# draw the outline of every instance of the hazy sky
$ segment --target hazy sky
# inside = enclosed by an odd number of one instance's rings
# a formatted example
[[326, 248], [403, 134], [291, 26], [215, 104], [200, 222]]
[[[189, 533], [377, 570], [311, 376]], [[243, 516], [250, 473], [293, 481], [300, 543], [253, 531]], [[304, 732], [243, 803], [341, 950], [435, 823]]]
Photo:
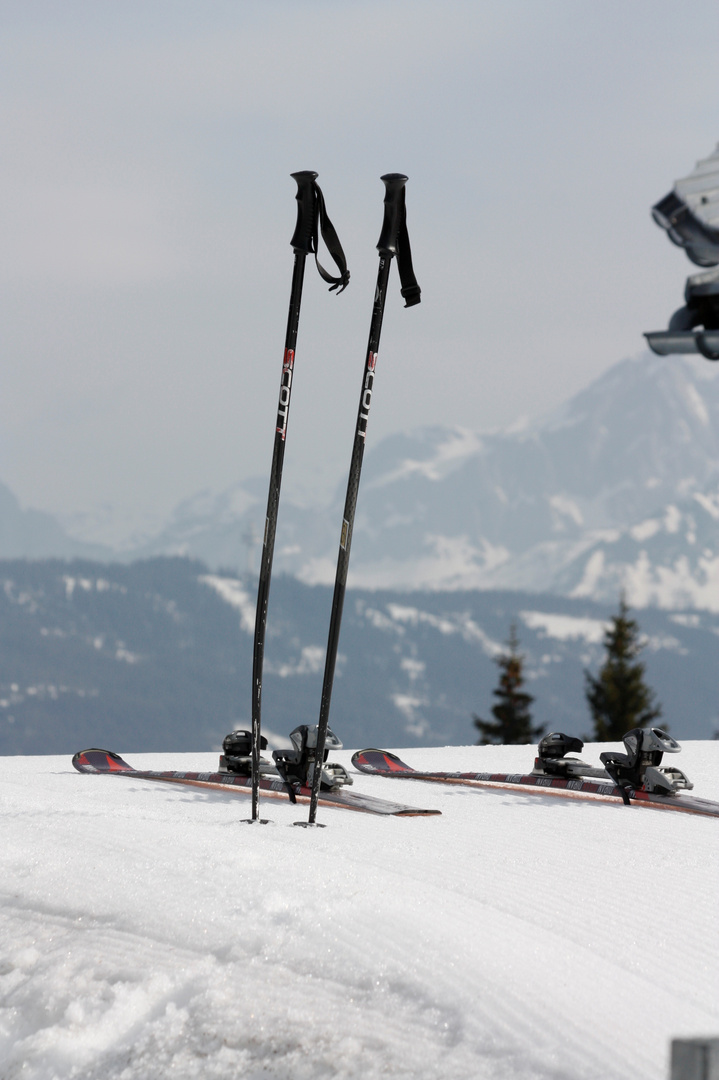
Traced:
[[367, 445], [389, 432], [434, 423], [490, 428], [552, 407], [619, 359], [643, 351], [642, 331], [664, 327], [692, 267], [651, 221], [648, 209], [719, 140], [719, 4], [705, 0], [686, 6], [662, 0], [380, 0], [152, 0], [0, 1], [0, 476], [26, 505], [65, 513], [112, 505], [122, 520], [166, 512], [185, 495], [269, 471], [292, 263], [296, 169], [315, 169], [348, 257], [353, 280], [344, 295], [331, 295], [308, 263], [283, 488], [288, 497], [318, 477], [341, 476], [348, 464], [376, 273], [384, 171], [406, 172], [409, 228], [423, 303], [405, 311], [392, 271]]

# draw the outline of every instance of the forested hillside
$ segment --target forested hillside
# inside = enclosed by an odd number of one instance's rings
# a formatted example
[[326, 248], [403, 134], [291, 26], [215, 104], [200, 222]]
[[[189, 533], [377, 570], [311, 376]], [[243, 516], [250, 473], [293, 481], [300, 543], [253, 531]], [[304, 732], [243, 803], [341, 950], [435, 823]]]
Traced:
[[[205, 750], [218, 746], [232, 726], [248, 725], [255, 581], [209, 572], [203, 563], [165, 556], [128, 565], [57, 561], [0, 561], [0, 754], [69, 753], [95, 743], [122, 751]], [[581, 734], [591, 729], [583, 691], [585, 666], [596, 668], [601, 660], [604, 622], [613, 609], [587, 601], [512, 592], [374, 592], [354, 590], [347, 594], [330, 722], [347, 746], [376, 743], [394, 746], [464, 744], [476, 739], [471, 713], [487, 714], [497, 679], [496, 660], [515, 622], [523, 653], [535, 720], [547, 728]], [[284, 737], [297, 723], [315, 722], [318, 710], [332, 590], [278, 575], [271, 589], [262, 720], [269, 731]], [[711, 737], [716, 729], [715, 656], [719, 617], [708, 613], [670, 613], [647, 609], [638, 614], [646, 640], [647, 676], [664, 706], [664, 720], [677, 737]]]

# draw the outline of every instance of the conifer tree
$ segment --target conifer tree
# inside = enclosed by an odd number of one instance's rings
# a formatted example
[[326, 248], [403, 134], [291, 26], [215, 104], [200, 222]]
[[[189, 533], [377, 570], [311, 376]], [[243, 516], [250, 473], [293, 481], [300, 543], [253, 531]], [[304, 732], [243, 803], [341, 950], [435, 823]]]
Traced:
[[491, 711], [496, 720], [487, 722], [474, 714], [474, 723], [480, 733], [479, 745], [485, 745], [490, 743], [507, 744], [525, 744], [533, 741], [544, 731], [543, 727], [532, 727], [530, 708], [534, 698], [523, 690], [524, 680], [523, 666], [525, 657], [519, 652], [519, 643], [514, 625], [512, 625], [508, 642], [508, 651], [497, 658], [496, 662], [500, 670], [499, 684], [492, 694], [498, 699]]
[[596, 678], [585, 669], [585, 694], [594, 722], [593, 738], [597, 741], [621, 741], [626, 732], [636, 727], [648, 725], [662, 714], [661, 705], [656, 701], [654, 693], [644, 682], [644, 664], [636, 658], [643, 647], [637, 622], [629, 617], [629, 609], [622, 594], [618, 613], [613, 616], [604, 636], [606, 659]]

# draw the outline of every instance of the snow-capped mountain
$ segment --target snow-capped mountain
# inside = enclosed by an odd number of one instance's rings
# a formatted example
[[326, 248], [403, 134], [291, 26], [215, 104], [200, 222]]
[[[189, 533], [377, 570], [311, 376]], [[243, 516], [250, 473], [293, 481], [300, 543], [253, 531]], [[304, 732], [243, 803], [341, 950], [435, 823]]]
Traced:
[[[622, 587], [633, 606], [693, 607], [719, 610], [719, 381], [707, 362], [645, 356], [621, 362], [554, 413], [532, 424], [488, 434], [436, 427], [388, 437], [367, 451], [353, 538], [350, 584], [361, 588], [439, 589], [504, 588], [613, 600]], [[258, 478], [216, 496], [202, 495], [181, 504], [164, 530], [134, 555], [182, 553], [200, 557], [213, 566], [247, 566], [254, 547], [256, 561], [264, 518], [266, 478]], [[333, 581], [344, 494], [344, 480], [330, 505], [310, 508], [293, 505], [291, 491], [283, 492], [274, 565], [310, 584]]]
[[[645, 356], [619, 363], [552, 414], [534, 422], [491, 433], [433, 427], [385, 438], [367, 450], [355, 521], [349, 584], [357, 588], [419, 590], [505, 589], [549, 593], [613, 603], [623, 588], [631, 605], [719, 610], [719, 381], [713, 365], [694, 359]], [[0, 487], [0, 557], [78, 556], [125, 560], [177, 553], [201, 559], [211, 567], [257, 572], [267, 493], [267, 478], [263, 474], [217, 494], [202, 492], [184, 500], [153, 538], [113, 551], [68, 535], [50, 515], [23, 510], [7, 489]], [[334, 577], [345, 490], [343, 477], [330, 504], [307, 505], [294, 499], [291, 484], [284, 485], [273, 566], [309, 584], [328, 584]]]

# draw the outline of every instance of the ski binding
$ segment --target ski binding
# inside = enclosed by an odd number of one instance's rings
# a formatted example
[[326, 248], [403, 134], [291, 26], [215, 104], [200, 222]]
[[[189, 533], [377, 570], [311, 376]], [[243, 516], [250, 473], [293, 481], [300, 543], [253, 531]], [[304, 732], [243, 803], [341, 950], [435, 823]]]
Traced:
[[644, 728], [638, 727], [626, 733], [623, 738], [626, 753], [610, 751], [600, 753], [600, 758], [608, 774], [621, 790], [624, 801], [628, 802], [627, 787], [663, 795], [674, 795], [680, 790], [691, 790], [693, 785], [682, 771], [675, 767], [659, 765], [664, 753], [678, 753], [681, 749], [679, 743], [659, 728]]
[[578, 758], [564, 756], [572, 752], [581, 753], [584, 745], [581, 739], [559, 732], [553, 732], [544, 737], [538, 745], [538, 753], [531, 775], [563, 777], [567, 778], [587, 776], [608, 779], [608, 773], [603, 769], [594, 768]]
[[636, 728], [626, 733], [623, 739], [626, 752], [606, 751], [599, 754], [603, 769], [593, 768], [574, 756], [565, 756], [573, 752], [581, 752], [584, 744], [581, 739], [558, 732], [550, 733], [540, 741], [532, 776], [584, 777], [599, 777], [613, 780], [621, 792], [624, 800], [628, 801], [627, 789], [642, 790], [663, 795], [672, 795], [681, 790], [691, 790], [693, 785], [679, 768], [660, 765], [664, 753], [680, 753], [680, 744], [659, 728]]
[[[316, 766], [318, 725], [299, 725], [289, 735], [294, 749], [276, 750], [272, 751], [276, 772], [289, 784], [298, 784], [312, 788]], [[327, 760], [330, 749], [341, 749], [343, 744], [330, 728], [327, 727], [321, 772], [321, 790], [336, 790], [346, 785], [350, 785], [354, 782], [345, 768], [337, 763], [329, 763]]]
[[[272, 750], [274, 764], [264, 759], [260, 758], [260, 776], [281, 778], [291, 791], [297, 790], [301, 787], [312, 787], [314, 773], [317, 741], [317, 725], [300, 725], [291, 732], [289, 737], [293, 745], [292, 749]], [[223, 741], [223, 753], [220, 757], [219, 772], [229, 772], [248, 777], [252, 775], [252, 732], [238, 729], [230, 733]], [[354, 782], [343, 765], [326, 761], [330, 749], [341, 749], [343, 744], [329, 728], [326, 737], [321, 782], [321, 791], [336, 791]], [[267, 738], [261, 736], [261, 750], [267, 750]]]

